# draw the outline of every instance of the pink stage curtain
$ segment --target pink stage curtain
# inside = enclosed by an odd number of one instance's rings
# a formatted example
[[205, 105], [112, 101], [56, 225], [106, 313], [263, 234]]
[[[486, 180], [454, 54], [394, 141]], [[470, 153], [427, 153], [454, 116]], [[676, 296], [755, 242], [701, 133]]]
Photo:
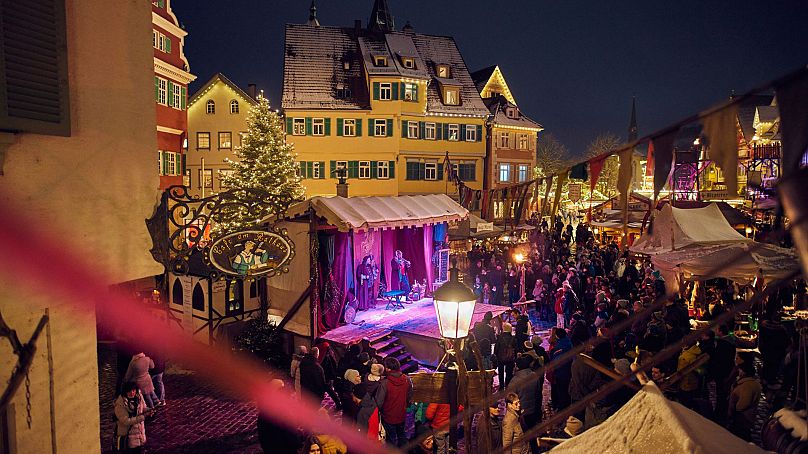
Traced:
[[423, 228], [419, 227], [415, 228], [410, 228], [398, 229], [396, 232], [396, 248], [402, 251], [404, 258], [411, 262], [411, 266], [409, 270], [408, 276], [410, 284], [414, 284], [416, 280], [420, 283], [427, 278], [427, 270], [423, 244], [424, 239]]
[[[353, 269], [355, 273], [364, 257], [368, 255], [372, 256], [375, 263], [381, 272], [383, 267], [382, 254], [382, 235], [379, 230], [364, 232], [353, 231]], [[379, 282], [378, 278], [374, 284], [373, 295], [378, 295]], [[358, 285], [354, 276], [354, 285]]]
[[433, 230], [433, 225], [426, 225], [422, 228], [423, 232], [423, 251], [426, 271], [427, 291], [432, 292], [432, 284], [434, 280], [434, 268], [432, 264], [432, 257], [434, 245]]
[[326, 331], [338, 327], [341, 319], [343, 310], [352, 281], [353, 270], [347, 268], [352, 267], [350, 236], [346, 233], [338, 233], [333, 236], [333, 262], [329, 256], [328, 258], [331, 263], [325, 270], [327, 274], [324, 277], [324, 296], [321, 301], [322, 313], [322, 321], [321, 325]]
[[381, 232], [382, 244], [380, 266], [384, 271], [383, 275], [386, 283], [386, 289], [389, 291], [392, 287], [392, 277], [391, 260], [393, 259], [396, 248], [396, 230], [385, 230]]

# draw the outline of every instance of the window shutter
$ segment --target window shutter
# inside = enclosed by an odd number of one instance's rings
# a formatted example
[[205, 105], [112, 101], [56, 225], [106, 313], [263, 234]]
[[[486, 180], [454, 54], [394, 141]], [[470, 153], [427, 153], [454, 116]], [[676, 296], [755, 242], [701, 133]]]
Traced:
[[361, 137], [362, 135], [362, 120], [360, 119], [356, 119], [355, 122], [355, 132], [357, 137]]
[[418, 165], [418, 180], [425, 180], [425, 163], [423, 162], [419, 162]]
[[391, 119], [387, 119], [386, 121], [387, 127], [386, 125], [387, 133], [387, 137], [392, 137], [393, 135], [393, 120]]
[[441, 163], [438, 163], [437, 170], [437, 180], [442, 181], [443, 179], [444, 174], [444, 170], [445, 164]]
[[167, 101], [167, 105], [170, 107], [175, 107], [174, 104], [173, 94], [174, 90], [174, 83], [168, 79], [167, 84], [167, 97], [168, 95]]
[[337, 118], [337, 129], [336, 134], [338, 136], [343, 136], [343, 130], [344, 126], [343, 119], [341, 118]]
[[186, 156], [185, 154], [181, 154], [181, 169], [180, 174], [185, 175], [187, 166], [186, 165]]
[[169, 174], [168, 170], [169, 164], [169, 153], [167, 152], [162, 152], [162, 165], [161, 174], [163, 175], [167, 175]]
[[165, 52], [170, 54], [171, 52], [171, 41], [170, 37], [166, 36], [165, 41]]
[[336, 163], [337, 162], [333, 160], [329, 162], [329, 178], [335, 178]]
[[286, 133], [290, 135], [293, 133], [293, 120], [291, 117], [287, 117], [286, 120]]
[[408, 123], [406, 120], [402, 120], [401, 123], [401, 137], [404, 138], [408, 138], [409, 136], [409, 132]]
[[325, 163], [324, 161], [320, 161], [319, 163], [320, 171], [319, 179], [325, 179]]
[[303, 161], [301, 161], [297, 164], [299, 164], [299, 171], [301, 178], [306, 178], [306, 163]]
[[312, 118], [310, 117], [305, 117], [305, 134], [308, 136], [312, 135]]
[[379, 82], [373, 82], [373, 100], [379, 100], [379, 96], [380, 90]]
[[419, 84], [416, 84], [416, 89], [414, 93], [414, 96], [413, 101], [417, 102], [418, 101], [419, 89]]
[[435, 138], [438, 140], [443, 140], [443, 124], [441, 123], [436, 123], [436, 127], [435, 125], [436, 131]]
[[425, 137], [425, 122], [421, 121], [420, 123], [419, 121], [419, 137], [420, 139], [424, 139]]
[[325, 136], [330, 136], [331, 124], [331, 118], [325, 118], [324, 121], [324, 130]]
[[306, 174], [309, 179], [313, 178], [313, 162], [306, 162]]
[[370, 164], [371, 179], [377, 179], [378, 169], [378, 162], [376, 161], [371, 161]]
[[448, 124], [444, 124], [443, 127], [443, 140], [449, 140], [449, 126]]
[[400, 86], [400, 99], [404, 100], [406, 95], [406, 86], [403, 82]]
[[397, 100], [399, 99], [399, 83], [397, 82], [393, 82], [392, 85], [392, 100], [396, 101]]
[[154, 78], [155, 82], [155, 101], [156, 103], [159, 99], [159, 79], [156, 75]]
[[375, 129], [374, 131], [375, 124], [375, 120], [373, 119], [369, 119], [368, 124], [368, 136], [370, 137], [374, 137], [375, 135]]
[[181, 108], [182, 110], [186, 110], [186, 104], [187, 100], [186, 99], [187, 93], [187, 89], [184, 85], [181, 88]]
[[351, 178], [358, 178], [358, 161], [349, 161], [348, 164], [348, 177]]
[[395, 161], [389, 161], [389, 177], [390, 179], [394, 179], [395, 177]]
[[481, 125], [477, 125], [476, 128], [477, 129], [476, 136], [476, 140], [477, 142], [481, 142], [482, 140], [482, 127]]
[[460, 124], [459, 127], [459, 135], [458, 140], [463, 141], [465, 141], [466, 137], [466, 127], [468, 127], [464, 124]]

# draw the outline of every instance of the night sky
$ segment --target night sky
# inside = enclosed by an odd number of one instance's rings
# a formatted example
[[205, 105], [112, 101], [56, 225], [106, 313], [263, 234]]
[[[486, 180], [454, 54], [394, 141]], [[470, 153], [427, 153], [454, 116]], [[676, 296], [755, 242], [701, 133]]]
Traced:
[[[636, 96], [640, 136], [646, 134], [726, 99], [734, 91], [739, 94], [808, 63], [808, 0], [656, 0], [509, 0], [505, 1], [451, 0], [389, 0], [398, 30], [409, 20], [418, 33], [454, 36], [470, 71], [498, 63], [522, 111], [567, 145], [572, 154], [580, 154], [594, 137], [608, 131], [626, 139], [632, 96]], [[216, 72], [222, 72], [241, 87], [255, 82], [275, 106], [279, 106], [283, 67], [284, 24], [306, 22], [310, 0], [228, 0], [222, 1], [172, 0], [173, 11], [189, 33], [185, 49], [193, 73], [199, 77], [190, 90], [195, 91]], [[366, 24], [374, 0], [317, 0], [318, 15], [321, 25], [352, 27], [355, 18]]]

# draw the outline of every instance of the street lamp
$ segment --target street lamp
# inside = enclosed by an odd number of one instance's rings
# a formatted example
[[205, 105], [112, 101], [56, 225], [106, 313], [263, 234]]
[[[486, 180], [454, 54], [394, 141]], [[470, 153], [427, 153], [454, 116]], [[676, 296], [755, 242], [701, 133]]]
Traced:
[[514, 255], [514, 259], [520, 269], [520, 301], [526, 301], [525, 280], [525, 268], [524, 264], [525, 260], [525, 256], [520, 252], [515, 254]]
[[746, 236], [747, 236], [748, 238], [752, 236], [753, 230], [751, 226], [747, 226], [745, 229]]

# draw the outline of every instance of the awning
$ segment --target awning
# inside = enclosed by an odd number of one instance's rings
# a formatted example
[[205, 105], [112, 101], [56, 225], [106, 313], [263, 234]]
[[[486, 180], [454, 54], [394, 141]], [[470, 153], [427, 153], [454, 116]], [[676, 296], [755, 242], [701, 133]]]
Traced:
[[[502, 234], [503, 229], [484, 220], [476, 215], [469, 213], [468, 217], [457, 225], [448, 230], [450, 240], [464, 240], [470, 238], [479, 239], [491, 237], [497, 237]], [[480, 227], [484, 227], [481, 231]]]
[[395, 196], [365, 197], [315, 197], [292, 206], [287, 212], [287, 218], [294, 218], [305, 214], [311, 209], [319, 216], [325, 218], [329, 225], [336, 226], [339, 231], [346, 232], [353, 230], [387, 229], [420, 226], [446, 222], [456, 222], [468, 217], [469, 212], [445, 194], [431, 194], [427, 195]]

